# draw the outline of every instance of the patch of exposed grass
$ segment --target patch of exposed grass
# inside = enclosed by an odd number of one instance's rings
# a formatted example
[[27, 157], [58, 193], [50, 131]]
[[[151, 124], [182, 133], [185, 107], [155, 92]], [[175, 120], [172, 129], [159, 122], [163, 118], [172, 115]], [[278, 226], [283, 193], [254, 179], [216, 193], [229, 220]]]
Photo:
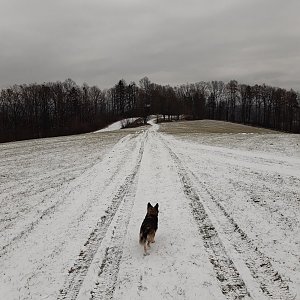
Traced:
[[160, 124], [160, 131], [172, 134], [197, 133], [229, 133], [233, 134], [238, 133], [253, 133], [260, 134], [273, 133], [278, 133], [278, 132], [271, 130], [263, 128], [254, 127], [241, 124], [212, 120], [198, 120], [194, 121], [186, 121], [163, 123]]

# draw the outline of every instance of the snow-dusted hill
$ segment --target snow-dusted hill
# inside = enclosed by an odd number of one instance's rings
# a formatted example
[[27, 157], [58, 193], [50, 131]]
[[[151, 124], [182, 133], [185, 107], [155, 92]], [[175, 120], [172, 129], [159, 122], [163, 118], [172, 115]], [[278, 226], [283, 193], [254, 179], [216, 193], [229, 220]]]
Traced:
[[123, 119], [119, 121], [115, 122], [104, 128], [100, 130], [95, 131], [95, 133], [104, 132], [116, 131], [117, 130], [122, 129], [122, 126], [128, 124], [132, 123], [139, 118], [126, 118], [128, 119]]
[[[194, 126], [199, 123], [167, 123], [160, 127], [152, 122], [152, 126], [135, 129], [4, 144], [0, 145], [0, 299], [242, 299], [300, 299], [300, 137], [296, 135], [279, 134], [242, 128], [233, 132], [198, 133]], [[143, 250], [138, 241], [139, 228], [145, 215], [148, 202], [160, 205], [158, 232], [149, 256], [143, 256]], [[204, 121], [207, 126], [223, 127], [221, 122]]]

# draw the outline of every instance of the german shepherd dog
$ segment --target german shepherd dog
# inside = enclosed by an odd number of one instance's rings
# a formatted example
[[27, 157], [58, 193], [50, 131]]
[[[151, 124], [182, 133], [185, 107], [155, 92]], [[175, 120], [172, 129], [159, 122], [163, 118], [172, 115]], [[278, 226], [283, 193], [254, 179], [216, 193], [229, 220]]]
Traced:
[[147, 250], [147, 246], [150, 247], [150, 243], [154, 243], [155, 234], [158, 227], [158, 205], [157, 203], [154, 207], [149, 203], [148, 202], [147, 209], [147, 213], [143, 222], [140, 229], [139, 243], [144, 246], [144, 255], [148, 255]]

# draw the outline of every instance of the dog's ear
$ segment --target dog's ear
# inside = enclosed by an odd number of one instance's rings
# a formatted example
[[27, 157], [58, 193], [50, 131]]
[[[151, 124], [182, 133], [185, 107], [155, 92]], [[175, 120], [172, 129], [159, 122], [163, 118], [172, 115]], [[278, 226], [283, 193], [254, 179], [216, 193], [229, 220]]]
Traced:
[[155, 208], [158, 212], [158, 206], [159, 208], [158, 202], [155, 206]]
[[152, 208], [152, 206], [150, 202], [148, 202], [147, 208]]

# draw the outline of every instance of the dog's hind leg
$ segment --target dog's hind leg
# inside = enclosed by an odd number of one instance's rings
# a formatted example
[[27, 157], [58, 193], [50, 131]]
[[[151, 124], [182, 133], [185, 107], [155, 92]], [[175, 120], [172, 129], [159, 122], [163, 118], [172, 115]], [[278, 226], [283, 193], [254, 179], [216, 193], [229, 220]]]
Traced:
[[155, 232], [150, 233], [152, 234], [148, 234], [147, 238], [148, 244], [149, 248], [150, 247], [150, 243], [155, 243], [155, 239], [154, 241], [155, 236]]
[[145, 243], [144, 246], [144, 256], [150, 255], [149, 254], [147, 251], [147, 243]]

